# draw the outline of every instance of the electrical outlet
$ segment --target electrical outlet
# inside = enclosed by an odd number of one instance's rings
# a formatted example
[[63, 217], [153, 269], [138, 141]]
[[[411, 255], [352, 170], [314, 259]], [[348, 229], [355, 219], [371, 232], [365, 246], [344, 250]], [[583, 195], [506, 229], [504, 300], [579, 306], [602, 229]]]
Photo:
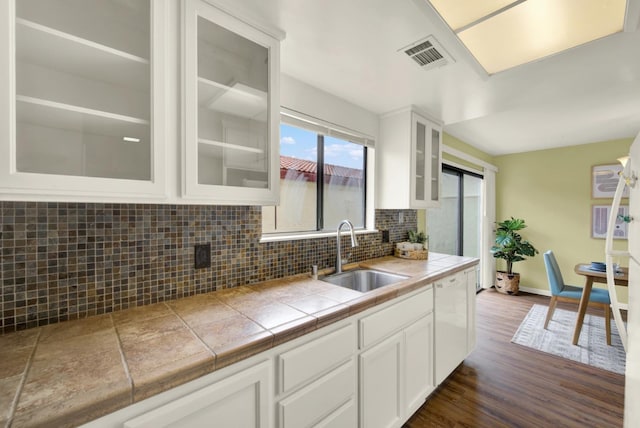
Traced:
[[404, 222], [404, 212], [402, 211], [400, 211], [398, 215], [398, 222], [399, 224], [403, 224]]
[[205, 244], [196, 244], [194, 253], [195, 265], [195, 269], [199, 269], [211, 267], [211, 243]]
[[387, 230], [382, 230], [382, 243], [388, 243], [390, 242], [390, 238], [389, 231]]

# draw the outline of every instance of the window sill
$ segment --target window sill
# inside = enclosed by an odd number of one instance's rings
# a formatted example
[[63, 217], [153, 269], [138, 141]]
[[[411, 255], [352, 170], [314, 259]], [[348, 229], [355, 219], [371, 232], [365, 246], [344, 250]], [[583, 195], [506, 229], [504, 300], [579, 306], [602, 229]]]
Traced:
[[[286, 241], [301, 240], [334, 237], [336, 236], [336, 232], [329, 232], [326, 231], [322, 232], [306, 232], [276, 234], [262, 235], [259, 243], [277, 242]], [[356, 235], [374, 233], [378, 233], [378, 229], [359, 229], [355, 231]], [[342, 234], [348, 234], [348, 232], [343, 229]]]

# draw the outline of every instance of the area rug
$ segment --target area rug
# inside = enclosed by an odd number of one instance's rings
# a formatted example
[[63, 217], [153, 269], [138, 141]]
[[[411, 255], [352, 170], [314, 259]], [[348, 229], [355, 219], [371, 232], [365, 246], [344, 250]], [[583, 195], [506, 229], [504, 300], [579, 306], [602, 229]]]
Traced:
[[511, 342], [565, 358], [624, 375], [626, 356], [615, 323], [611, 319], [611, 346], [607, 346], [604, 322], [604, 317], [587, 315], [585, 317], [578, 345], [571, 345], [577, 314], [578, 312], [556, 309], [547, 330], [543, 328], [548, 308], [547, 306], [535, 304], [524, 319], [513, 337]]

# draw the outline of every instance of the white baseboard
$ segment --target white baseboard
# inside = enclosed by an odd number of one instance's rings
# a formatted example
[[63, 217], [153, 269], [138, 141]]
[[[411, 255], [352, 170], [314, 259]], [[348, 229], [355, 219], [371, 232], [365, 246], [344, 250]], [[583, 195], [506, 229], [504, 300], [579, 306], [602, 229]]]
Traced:
[[533, 294], [541, 295], [546, 296], [551, 296], [551, 294], [550, 290], [541, 289], [537, 288], [521, 287], [519, 287], [519, 290], [525, 292]]
[[[519, 287], [519, 290], [527, 293], [541, 295], [550, 297], [552, 295], [551, 294], [550, 290], [548, 290], [536, 288], [523, 287]], [[496, 287], [492, 286], [488, 288], [494, 288]]]

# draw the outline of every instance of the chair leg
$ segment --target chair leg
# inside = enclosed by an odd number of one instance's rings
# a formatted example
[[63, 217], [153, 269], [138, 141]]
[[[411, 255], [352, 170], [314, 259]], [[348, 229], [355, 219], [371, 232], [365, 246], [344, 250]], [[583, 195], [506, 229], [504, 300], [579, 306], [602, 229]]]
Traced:
[[548, 324], [553, 315], [557, 302], [557, 296], [552, 296], [551, 300], [550, 301], [548, 310], [544, 325], [544, 329], [548, 329]]
[[606, 304], [604, 306], [604, 311], [606, 335], [606, 342], [608, 346], [611, 346], [611, 310], [610, 305]]

